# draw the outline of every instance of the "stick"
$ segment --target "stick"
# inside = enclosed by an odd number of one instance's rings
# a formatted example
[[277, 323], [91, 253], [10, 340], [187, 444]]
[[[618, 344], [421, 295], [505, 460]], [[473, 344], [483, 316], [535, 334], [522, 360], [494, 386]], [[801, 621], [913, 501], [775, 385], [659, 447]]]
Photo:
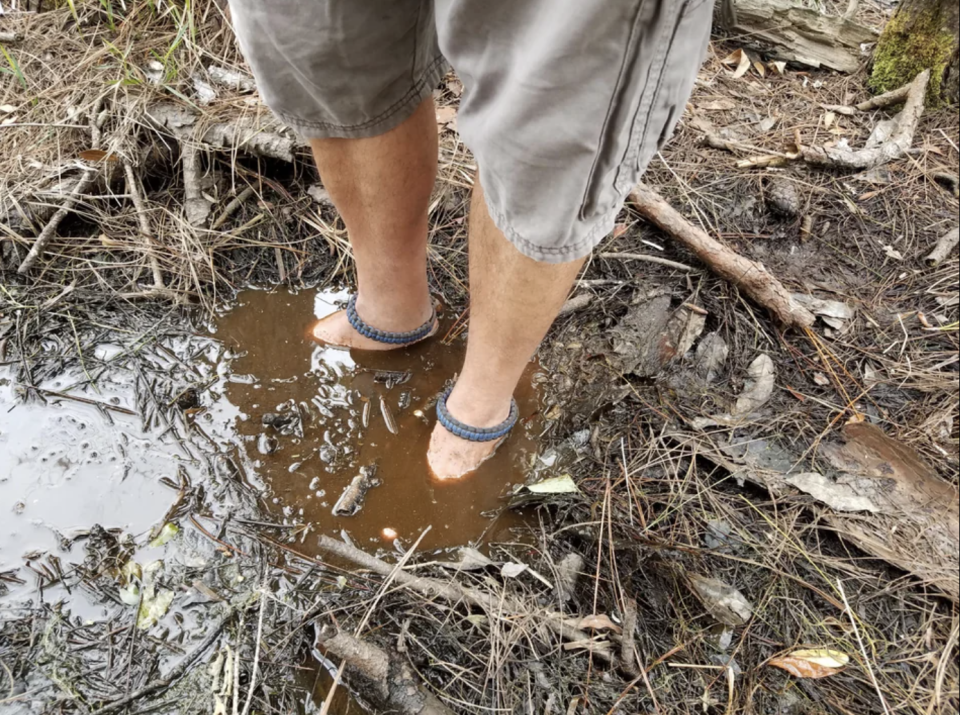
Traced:
[[926, 93], [932, 71], [926, 70], [917, 77], [908, 87], [905, 107], [899, 116], [897, 128], [888, 140], [877, 146], [859, 150], [853, 150], [848, 147], [837, 146], [831, 147], [802, 147], [803, 158], [809, 163], [820, 166], [835, 167], [851, 170], [863, 170], [872, 169], [903, 157], [912, 146], [916, 130], [925, 108]]
[[181, 678], [193, 665], [200, 656], [219, 638], [223, 631], [235, 615], [235, 611], [230, 610], [214, 628], [209, 635], [166, 676], [155, 681], [128, 696], [115, 701], [95, 711], [90, 715], [107, 715], [121, 710], [140, 699], [166, 689]]
[[[318, 541], [321, 549], [380, 575], [388, 577], [392, 574], [397, 583], [429, 598], [441, 598], [452, 603], [465, 602], [482, 609], [492, 617], [507, 613], [518, 614], [524, 612], [522, 604], [506, 597], [498, 597], [453, 583], [444, 582], [431, 578], [415, 576], [405, 571], [395, 572], [392, 566], [351, 546], [322, 535]], [[576, 642], [592, 640], [590, 636], [579, 628], [579, 619], [567, 619], [555, 614], [543, 613], [541, 621], [555, 633], [565, 640]], [[602, 649], [591, 651], [606, 662], [613, 662], [613, 654]]]
[[154, 279], [154, 290], [163, 291], [165, 287], [162, 274], [156, 253], [156, 248], [153, 239], [149, 221], [143, 199], [140, 184], [134, 173], [132, 165], [124, 160], [123, 165], [127, 189], [131, 196], [136, 212], [141, 235], [146, 241], [148, 245], [147, 253]]
[[926, 263], [931, 267], [936, 267], [945, 260], [952, 251], [960, 242], [960, 228], [955, 228], [941, 237], [932, 253], [926, 259]]
[[248, 186], [241, 191], [234, 199], [227, 204], [223, 211], [214, 221], [211, 226], [211, 230], [216, 230], [234, 213], [253, 195], [254, 189]]
[[780, 281], [766, 270], [763, 266], [736, 253], [690, 223], [653, 190], [644, 184], [640, 184], [631, 194], [631, 198], [643, 216], [676, 239], [721, 277], [733, 283], [758, 303], [768, 309], [786, 326], [803, 328], [812, 327], [815, 321], [815, 316], [796, 302]]
[[18, 34], [20, 33], [3, 31], [4, 32], [0, 32], [0, 43], [16, 43], [22, 41], [22, 35]]
[[22, 275], [28, 272], [42, 254], [54, 236], [59, 225], [93, 183], [97, 175], [96, 169], [87, 168], [78, 180], [71, 193], [66, 199], [61, 207], [50, 219], [44, 228], [35, 240], [27, 256], [18, 268], [18, 274]]
[[623, 671], [635, 678], [639, 676], [640, 672], [635, 653], [635, 635], [638, 618], [638, 610], [636, 600], [632, 598], [628, 598], [624, 607], [623, 620], [623, 634], [621, 644], [621, 658]]
[[245, 705], [242, 711], [242, 715], [249, 715], [257, 682], [260, 661], [261, 643], [263, 632], [265, 611], [267, 599], [264, 593], [260, 593], [260, 600], [261, 600], [254, 656], [253, 669]]
[[636, 260], [665, 266], [686, 272], [694, 272], [696, 269], [688, 265], [651, 255], [631, 253], [601, 253], [600, 258], [615, 260]]

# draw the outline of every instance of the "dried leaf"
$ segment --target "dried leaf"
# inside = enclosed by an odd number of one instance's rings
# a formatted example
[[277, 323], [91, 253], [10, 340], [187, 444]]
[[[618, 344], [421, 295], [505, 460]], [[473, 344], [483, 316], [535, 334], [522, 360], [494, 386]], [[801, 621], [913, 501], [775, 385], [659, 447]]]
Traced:
[[787, 67], [787, 63], [783, 61], [775, 61], [770, 63], [770, 66], [776, 70], [780, 75], [785, 75]]
[[619, 634], [623, 630], [607, 616], [602, 614], [584, 617], [580, 622], [578, 627], [582, 630], [608, 630]]
[[903, 254], [891, 245], [884, 245], [883, 248], [885, 255], [890, 259], [898, 261], [902, 261], [904, 258]]
[[94, 162], [108, 161], [113, 162], [118, 161], [117, 156], [102, 150], [91, 149], [80, 152], [79, 158], [85, 161]]
[[528, 570], [529, 566], [522, 564], [514, 563], [510, 562], [503, 565], [501, 571], [501, 575], [505, 578], [516, 578]]
[[822, 666], [837, 669], [845, 667], [849, 664], [850, 658], [847, 654], [837, 651], [829, 649], [815, 649], [811, 650], [799, 650], [791, 653], [791, 657], [798, 658], [816, 663]]
[[740, 591], [719, 580], [703, 577], [692, 573], [688, 578], [694, 591], [707, 609], [717, 620], [726, 625], [733, 627], [745, 625], [753, 616], [753, 606]]
[[577, 485], [568, 473], [559, 477], [548, 479], [526, 487], [527, 490], [535, 494], [572, 494], [580, 492]]
[[622, 223], [617, 223], [614, 228], [613, 235], [612, 233], [613, 238], [618, 238], [624, 234], [628, 229], [628, 224]]
[[797, 651], [785, 657], [772, 659], [768, 664], [779, 668], [801, 679], [822, 679], [836, 674], [849, 663], [849, 657], [842, 653], [830, 650], [822, 649], [818, 650], [805, 650]]
[[0, 112], [7, 114], [13, 113], [17, 109], [15, 106], [8, 104], [0, 105]]
[[169, 590], [157, 590], [151, 586], [143, 590], [137, 624], [140, 629], [147, 630], [165, 616], [175, 597], [174, 592]]
[[745, 415], [756, 411], [768, 402], [772, 395], [775, 387], [776, 373], [776, 368], [772, 359], [767, 354], [761, 354], [753, 362], [748, 369], [746, 385], [738, 400], [734, 409], [734, 415]]
[[176, 536], [180, 530], [178, 526], [172, 522], [168, 522], [161, 528], [157, 536], [149, 542], [149, 548], [155, 548], [162, 547]]
[[722, 64], [737, 67], [733, 72], [733, 78], [741, 78], [751, 69], [752, 62], [747, 52], [742, 49], [738, 49], [722, 60]]
[[766, 67], [761, 61], [757, 60], [753, 62], [754, 69], [759, 73], [761, 77], [766, 77]]
[[825, 128], [829, 130], [833, 125], [836, 122], [837, 116], [836, 112], [830, 111], [824, 115], [824, 124]]

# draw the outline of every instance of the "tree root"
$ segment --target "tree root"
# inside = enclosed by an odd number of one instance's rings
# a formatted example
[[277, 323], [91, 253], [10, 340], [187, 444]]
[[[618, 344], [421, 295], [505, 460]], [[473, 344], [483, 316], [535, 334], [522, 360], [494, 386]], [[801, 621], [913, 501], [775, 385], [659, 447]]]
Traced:
[[809, 328], [815, 323], [815, 316], [796, 302], [778, 279], [767, 271], [764, 266], [736, 253], [693, 225], [648, 186], [641, 184], [630, 195], [641, 215], [665, 231], [691, 251], [718, 275], [736, 285], [755, 301], [775, 315], [787, 327]]

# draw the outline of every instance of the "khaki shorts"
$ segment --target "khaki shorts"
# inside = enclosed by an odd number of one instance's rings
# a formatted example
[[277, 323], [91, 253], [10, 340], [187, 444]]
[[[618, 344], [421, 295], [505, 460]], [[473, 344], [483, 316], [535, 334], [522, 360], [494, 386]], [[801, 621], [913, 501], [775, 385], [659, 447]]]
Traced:
[[465, 86], [458, 122], [462, 139], [475, 154], [490, 212], [497, 226], [523, 254], [540, 261], [560, 263], [583, 257], [610, 232], [627, 196], [682, 115], [709, 40], [714, 0], [230, 0], [236, 32], [266, 102], [283, 121], [309, 138], [359, 138], [382, 134], [402, 123], [437, 86], [450, 62]]

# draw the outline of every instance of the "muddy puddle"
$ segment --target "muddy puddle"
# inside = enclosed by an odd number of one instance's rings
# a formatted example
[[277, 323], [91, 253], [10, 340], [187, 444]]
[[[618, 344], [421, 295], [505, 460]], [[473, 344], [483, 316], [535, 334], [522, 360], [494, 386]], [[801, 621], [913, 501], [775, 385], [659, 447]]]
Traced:
[[[319, 533], [348, 538], [370, 551], [395, 545], [410, 546], [429, 527], [420, 549], [432, 549], [514, 538], [513, 529], [523, 524], [521, 515], [505, 509], [504, 494], [525, 480], [535, 456], [535, 438], [540, 428], [536, 394], [528, 378], [518, 393], [523, 425], [478, 473], [460, 482], [440, 483], [430, 477], [425, 457], [433, 423], [433, 400], [460, 367], [464, 343], [432, 340], [428, 344], [389, 354], [357, 354], [320, 347], [306, 336], [315, 320], [337, 309], [344, 293], [246, 291], [207, 328], [156, 349], [138, 373], [110, 369], [129, 347], [111, 343], [100, 345], [81, 367], [41, 382], [39, 394], [25, 404], [16, 399], [18, 384], [0, 371], [0, 572], [23, 572], [24, 559], [65, 553], [95, 525], [137, 538], [157, 528], [175, 505], [182, 476], [201, 481], [206, 470], [227, 464], [235, 476], [259, 490], [264, 508], [291, 528], [299, 551], [312, 554]], [[174, 439], [169, 419], [143, 417], [150, 405], [136, 398], [136, 380], [154, 385], [149, 368], [178, 370], [189, 389], [156, 400], [177, 405], [188, 440]], [[372, 483], [354, 516], [334, 516], [334, 506], [359, 474], [370, 474]], [[203, 510], [217, 518], [228, 518], [231, 506], [209, 499]]]
[[[222, 401], [230, 406], [223, 412], [215, 402], [207, 412], [216, 432], [238, 439], [246, 462], [268, 490], [266, 507], [290, 523], [304, 525], [303, 545], [309, 549], [310, 533], [345, 534], [364, 548], [397, 541], [408, 547], [429, 527], [420, 548], [433, 549], [481, 541], [510, 539], [512, 528], [523, 524], [520, 515], [504, 509], [503, 497], [513, 485], [523, 483], [537, 453], [534, 439], [540, 428], [537, 401], [531, 379], [535, 369], [532, 364], [517, 396], [522, 416], [521, 427], [477, 473], [461, 481], [440, 482], [431, 477], [425, 458], [434, 420], [434, 400], [462, 365], [464, 343], [459, 340], [447, 345], [439, 338], [409, 349], [386, 353], [352, 353], [319, 346], [307, 336], [315, 321], [339, 309], [347, 294], [303, 292], [296, 294], [250, 291], [216, 321], [214, 334], [234, 355], [222, 385]], [[364, 495], [357, 503], [349, 491], [354, 480]]]

